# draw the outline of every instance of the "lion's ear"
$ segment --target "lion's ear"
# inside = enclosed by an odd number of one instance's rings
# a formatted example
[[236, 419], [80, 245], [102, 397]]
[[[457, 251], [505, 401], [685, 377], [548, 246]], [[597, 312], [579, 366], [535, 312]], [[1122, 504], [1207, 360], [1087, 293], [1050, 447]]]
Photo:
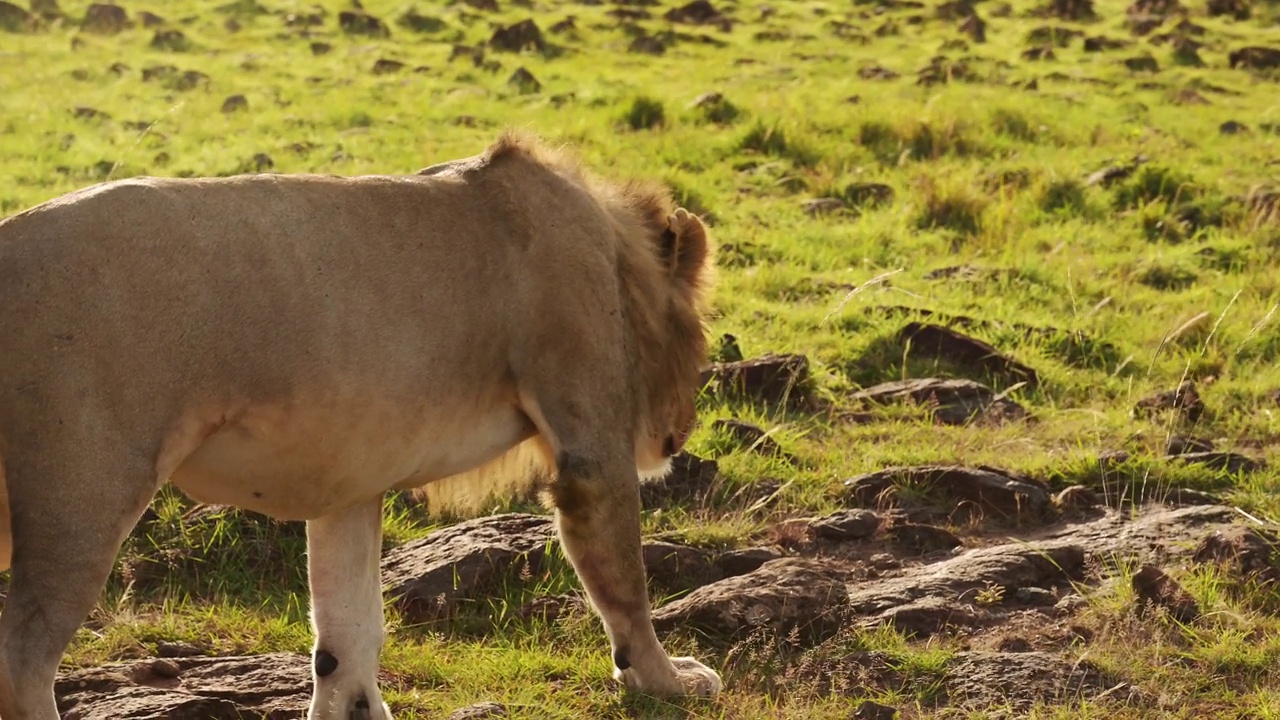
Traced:
[[708, 256], [708, 240], [705, 228], [698, 218], [680, 207], [668, 219], [668, 225], [660, 239], [660, 251], [662, 259], [671, 275], [691, 284], [698, 284], [701, 275]]

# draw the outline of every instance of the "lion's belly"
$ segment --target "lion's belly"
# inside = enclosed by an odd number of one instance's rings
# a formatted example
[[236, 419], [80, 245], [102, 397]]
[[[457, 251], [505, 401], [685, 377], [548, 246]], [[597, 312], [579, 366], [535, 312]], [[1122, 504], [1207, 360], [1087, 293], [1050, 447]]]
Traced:
[[250, 419], [229, 424], [206, 438], [179, 464], [168, 479], [198, 502], [231, 505], [284, 519], [311, 519], [373, 497], [410, 479], [424, 483], [462, 473], [496, 457], [533, 434], [529, 420], [514, 407], [506, 406], [443, 417], [405, 418], [403, 414], [365, 410], [359, 413], [282, 411], [277, 409], [249, 413]]

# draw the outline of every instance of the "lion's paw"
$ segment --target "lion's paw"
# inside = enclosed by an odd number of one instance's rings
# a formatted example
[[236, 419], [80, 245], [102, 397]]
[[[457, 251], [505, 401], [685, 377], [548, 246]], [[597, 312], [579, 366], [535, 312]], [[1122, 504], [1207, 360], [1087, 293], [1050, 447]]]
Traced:
[[664, 696], [683, 696], [712, 697], [718, 694], [722, 688], [721, 677], [715, 671], [690, 657], [669, 658], [674, 674], [659, 678], [642, 678], [634, 667], [626, 670], [615, 670], [614, 677], [632, 690], [649, 694]]
[[702, 697], [712, 697], [719, 694], [723, 686], [721, 678], [717, 672], [691, 657], [672, 658], [672, 662], [677, 671], [677, 676], [685, 690], [685, 694]]

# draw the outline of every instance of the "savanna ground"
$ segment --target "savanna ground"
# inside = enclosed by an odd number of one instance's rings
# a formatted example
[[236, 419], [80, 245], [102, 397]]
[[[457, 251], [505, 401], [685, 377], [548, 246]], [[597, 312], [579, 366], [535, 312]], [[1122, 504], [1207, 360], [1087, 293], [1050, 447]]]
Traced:
[[[195, 176], [245, 172], [404, 173], [481, 150], [503, 126], [518, 125], [574, 146], [588, 163], [613, 175], [657, 177], [710, 222], [721, 249], [713, 333], [733, 335], [742, 354], [795, 353], [808, 356], [818, 409], [777, 408], [706, 393], [690, 453], [718, 460], [720, 489], [711, 500], [646, 509], [647, 536], [718, 549], [776, 543], [806, 519], [841, 509], [843, 480], [884, 467], [928, 463], [989, 465], [1025, 473], [1058, 490], [1075, 485], [1155, 499], [1180, 487], [1208, 492], [1268, 527], [1280, 518], [1280, 362], [1280, 71], [1230, 61], [1241, 47], [1280, 47], [1280, 4], [1219, 2], [1088, 2], [714, 1], [715, 15], [702, 24], [665, 19], [671, 1], [439, 3], [364, 0], [366, 16], [340, 27], [341, 2], [125, 2], [129, 27], [80, 28], [89, 3], [62, 1], [59, 16], [24, 19], [1, 3], [0, 88], [0, 215], [98, 181], [141, 174]], [[501, 701], [515, 717], [850, 717], [866, 698], [897, 708], [903, 717], [997, 717], [1002, 708], [956, 710], [939, 689], [947, 659], [976, 641], [963, 631], [913, 637], [892, 628], [846, 627], [814, 648], [756, 641], [719, 644], [685, 627], [669, 635], [670, 649], [698, 655], [726, 673], [727, 693], [715, 702], [661, 702], [620, 693], [597, 621], [580, 613], [552, 623], [510, 612], [534, 596], [577, 591], [563, 561], [533, 577], [515, 578], [447, 623], [401, 623], [394, 612], [383, 666], [387, 699], [399, 718], [429, 718], [478, 701]], [[189, 522], [190, 502], [167, 494], [155, 503], [156, 519], [125, 547], [124, 565], [69, 653], [68, 668], [152, 655], [160, 643], [187, 643], [211, 655], [310, 650], [301, 529], [262, 521]], [[1275, 588], [1264, 583], [1226, 593], [1236, 580], [1207, 564], [1168, 567], [1206, 612], [1195, 624], [1139, 612], [1123, 563], [1075, 588], [1085, 600], [1074, 622], [1089, 628], [1056, 651], [1116, 673], [1150, 703], [1095, 698], [1019, 709], [1027, 717], [1280, 717], [1280, 622]], [[920, 377], [969, 377], [1025, 407], [1028, 417], [943, 425], [922, 405], [863, 405], [852, 393], [881, 382]], [[1036, 370], [1038, 383], [916, 351], [899, 334], [909, 320], [953, 325]], [[1170, 437], [1188, 435], [1269, 463], [1234, 472], [1165, 458]], [[815, 671], [852, 651], [879, 651], [898, 681], [834, 687]], [[1204, 413], [1135, 414], [1139, 399], [1194, 381]], [[388, 502], [388, 548], [442, 525], [409, 503]], [[795, 460], [746, 446], [711, 421], [733, 417], [765, 429]], [[541, 31], [518, 52], [485, 47], [498, 29], [531, 18]], [[941, 520], [972, 547], [1004, 537], [1003, 526]], [[767, 480], [777, 492], [747, 506], [736, 493]]]

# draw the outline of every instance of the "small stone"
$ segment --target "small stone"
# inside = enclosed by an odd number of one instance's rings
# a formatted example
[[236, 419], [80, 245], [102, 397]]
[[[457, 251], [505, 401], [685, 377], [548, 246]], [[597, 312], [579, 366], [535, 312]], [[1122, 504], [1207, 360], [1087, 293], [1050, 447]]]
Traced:
[[1139, 599], [1140, 604], [1161, 607], [1167, 610], [1172, 618], [1181, 623], [1189, 623], [1199, 618], [1201, 613], [1197, 603], [1173, 578], [1155, 566], [1145, 565], [1132, 577], [1132, 586]]
[[244, 95], [232, 95], [225, 99], [221, 107], [221, 112], [227, 114], [247, 110], [249, 105], [247, 99]]
[[1084, 486], [1071, 486], [1061, 491], [1055, 496], [1053, 501], [1054, 505], [1063, 510], [1078, 511], [1095, 508], [1101, 505], [1101, 500], [1093, 490]]
[[816, 536], [837, 541], [852, 540], [866, 538], [874, 535], [880, 526], [881, 520], [877, 514], [869, 510], [861, 509], [853, 509], [835, 513], [812, 522], [810, 526]]
[[114, 35], [125, 29], [128, 25], [128, 16], [124, 8], [114, 5], [94, 3], [87, 8], [81, 27], [86, 32], [103, 35]]
[[542, 86], [540, 82], [535, 78], [533, 74], [523, 67], [519, 67], [508, 79], [507, 84], [515, 89], [521, 94], [534, 94], [540, 92]]
[[371, 71], [376, 75], [391, 74], [397, 73], [405, 67], [405, 63], [395, 60], [382, 58], [376, 61]]
[[1052, 591], [1038, 587], [1021, 587], [1016, 590], [1014, 595], [1018, 601], [1028, 605], [1041, 606], [1054, 606], [1059, 601]]
[[152, 661], [150, 665], [150, 671], [155, 676], [163, 678], [177, 678], [181, 674], [181, 670], [177, 663], [170, 659], [159, 658]]
[[181, 52], [190, 49], [191, 44], [185, 34], [178, 30], [172, 29], [158, 30], [151, 40], [150, 47], [157, 50], [163, 50], [175, 52]]
[[895, 720], [898, 716], [897, 710], [891, 707], [869, 700], [865, 700], [860, 704], [851, 717], [851, 720]]
[[929, 525], [913, 523], [899, 523], [886, 530], [886, 534], [896, 542], [914, 551], [924, 554], [940, 550], [949, 550], [962, 545], [961, 541], [956, 535], [945, 529]]
[[508, 718], [507, 708], [502, 704], [494, 702], [484, 702], [459, 709], [447, 716], [446, 720], [488, 720], [494, 718]]

